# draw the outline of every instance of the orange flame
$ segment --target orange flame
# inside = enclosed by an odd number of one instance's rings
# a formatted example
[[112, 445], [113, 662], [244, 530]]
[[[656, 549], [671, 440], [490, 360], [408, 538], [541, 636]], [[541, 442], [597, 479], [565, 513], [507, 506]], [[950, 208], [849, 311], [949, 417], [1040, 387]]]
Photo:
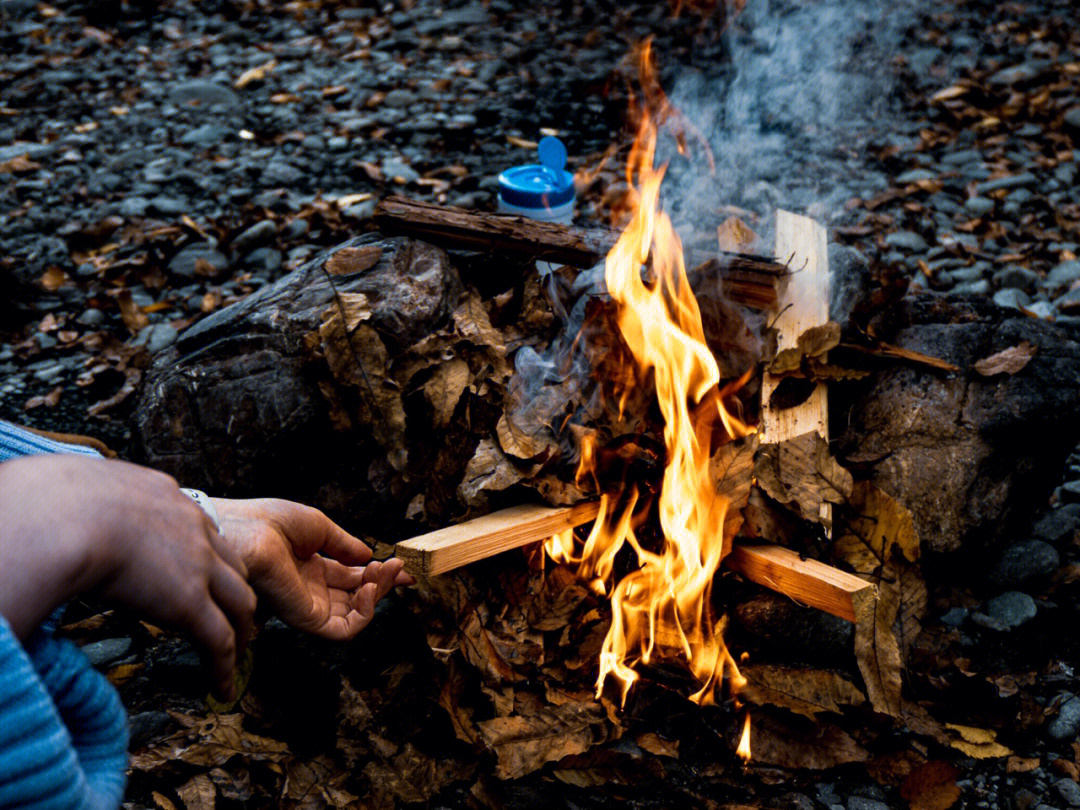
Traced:
[[[601, 498], [600, 514], [578, 555], [571, 536], [560, 535], [548, 542], [549, 554], [559, 561], [579, 563], [578, 573], [599, 592], [611, 592], [613, 621], [601, 651], [598, 696], [609, 676], [620, 684], [623, 703], [638, 674], [634, 668], [657, 657], [683, 659], [701, 686], [691, 699], [702, 704], [711, 704], [727, 670], [735, 690], [744, 682], [722, 639], [722, 623], [714, 615], [711, 599], [712, 581], [731, 543], [723, 531], [727, 506], [708, 469], [714, 427], [735, 438], [752, 430], [724, 409], [718, 365], [705, 341], [700, 312], [686, 276], [681, 243], [668, 216], [659, 210], [659, 193], [666, 166], [653, 167], [659, 124], [673, 112], [663, 93], [652, 114], [642, 115], [627, 167], [632, 211], [630, 221], [606, 259], [605, 276], [608, 293], [617, 305], [617, 325], [636, 363], [633, 385], [652, 380], [663, 419], [667, 457], [657, 509], [664, 540], [658, 553], [642, 546], [634, 532], [643, 518], [634, 514], [638, 499], [636, 490]], [[626, 543], [634, 550], [639, 568], [613, 583], [615, 557]], [[643, 83], [657, 92], [648, 44], [642, 54]], [[579, 477], [593, 471], [594, 447], [583, 447]], [[642, 267], [651, 259], [647, 279]]]
[[752, 757], [751, 748], [751, 719], [749, 710], [747, 709], [742, 734], [736, 752], [737, 756], [743, 760], [744, 764], [749, 764]]

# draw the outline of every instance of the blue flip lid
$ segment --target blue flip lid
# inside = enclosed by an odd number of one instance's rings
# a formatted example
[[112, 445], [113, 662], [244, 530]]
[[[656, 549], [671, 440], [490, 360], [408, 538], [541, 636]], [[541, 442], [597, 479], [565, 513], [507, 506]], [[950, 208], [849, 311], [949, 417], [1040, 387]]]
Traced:
[[506, 203], [524, 208], [548, 209], [562, 205], [574, 199], [573, 175], [564, 170], [567, 158], [567, 150], [558, 138], [547, 136], [537, 145], [541, 164], [530, 164], [513, 167], [501, 173], [498, 178], [500, 196]]

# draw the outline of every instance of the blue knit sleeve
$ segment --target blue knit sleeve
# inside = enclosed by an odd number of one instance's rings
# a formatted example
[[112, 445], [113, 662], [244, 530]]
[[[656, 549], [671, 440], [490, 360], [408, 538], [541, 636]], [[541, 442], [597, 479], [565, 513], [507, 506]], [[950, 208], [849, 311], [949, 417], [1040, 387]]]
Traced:
[[39, 631], [23, 648], [5, 620], [0, 616], [0, 808], [18, 807], [30, 810], [114, 810], [120, 805], [125, 785], [127, 735], [125, 713], [115, 690], [73, 645]]
[[23, 456], [47, 453], [70, 453], [100, 458], [102, 456], [96, 450], [84, 446], [64, 443], [35, 434], [4, 420], [0, 420], [0, 462]]

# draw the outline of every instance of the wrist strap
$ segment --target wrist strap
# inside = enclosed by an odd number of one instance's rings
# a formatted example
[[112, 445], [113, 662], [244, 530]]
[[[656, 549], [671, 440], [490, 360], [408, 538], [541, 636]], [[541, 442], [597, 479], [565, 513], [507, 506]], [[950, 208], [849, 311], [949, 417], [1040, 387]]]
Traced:
[[209, 497], [206, 493], [199, 490], [185, 488], [181, 488], [181, 492], [193, 500], [210, 518], [218, 532], [221, 533], [221, 526], [219, 517], [215, 508]]

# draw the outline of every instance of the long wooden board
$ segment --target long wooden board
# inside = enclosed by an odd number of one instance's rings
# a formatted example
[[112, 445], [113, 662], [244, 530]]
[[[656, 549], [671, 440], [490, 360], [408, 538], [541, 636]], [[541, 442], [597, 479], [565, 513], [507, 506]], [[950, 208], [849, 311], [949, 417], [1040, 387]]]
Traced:
[[403, 541], [397, 544], [395, 554], [405, 562], [405, 569], [415, 576], [429, 576], [446, 572], [478, 560], [490, 557], [507, 550], [544, 540], [559, 532], [590, 522], [595, 519], [599, 511], [599, 502], [586, 502], [567, 507], [554, 507], [543, 505], [524, 505], [512, 507]]
[[729, 568], [750, 580], [787, 596], [800, 603], [811, 606], [855, 623], [870, 610], [876, 597], [876, 586], [853, 575], [812, 559], [803, 559], [796, 551], [777, 545], [748, 545], [736, 543], [730, 553], [723, 560]]
[[[791, 272], [782, 284], [776, 311], [771, 314], [777, 334], [777, 351], [796, 347], [799, 336], [810, 328], [827, 323], [829, 314], [829, 274], [826, 229], [814, 220], [779, 209], [776, 213], [775, 255], [778, 261], [787, 262]], [[762, 384], [762, 416], [759, 427], [760, 443], [777, 443], [815, 430], [824, 438], [828, 439], [828, 419], [826, 387], [820, 382], [810, 397], [800, 405], [791, 408], [779, 409], [769, 406], [769, 401], [780, 380], [765, 372]]]
[[[527, 505], [513, 507], [400, 542], [395, 554], [404, 561], [406, 570], [415, 576], [429, 576], [448, 572], [469, 563], [535, 542], [542, 541], [556, 533], [588, 523], [595, 519], [600, 508], [597, 501], [566, 507]], [[751, 581], [784, 594], [797, 601], [854, 622], [868, 609], [875, 597], [874, 586], [854, 576], [812, 559], [802, 559], [795, 551], [774, 545], [747, 545], [736, 543], [731, 553], [725, 557], [725, 564]]]

